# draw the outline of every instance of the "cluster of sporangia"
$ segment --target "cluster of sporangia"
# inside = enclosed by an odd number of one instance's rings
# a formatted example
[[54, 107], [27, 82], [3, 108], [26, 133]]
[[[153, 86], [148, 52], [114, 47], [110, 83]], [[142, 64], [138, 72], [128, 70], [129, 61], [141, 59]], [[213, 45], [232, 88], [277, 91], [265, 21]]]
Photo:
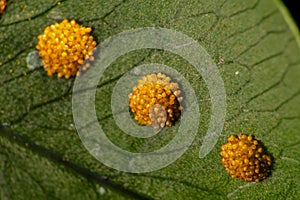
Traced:
[[240, 134], [237, 138], [235, 135], [231, 135], [228, 139], [228, 143], [224, 144], [221, 148], [223, 150], [219, 153], [222, 157], [222, 163], [228, 172], [233, 178], [237, 178], [241, 180], [244, 180], [248, 182], [254, 182], [252, 181], [258, 182], [268, 177], [270, 170], [271, 164], [272, 164], [270, 156], [264, 153], [263, 149], [257, 140], [256, 140], [250, 135], [248, 136], [244, 134]]
[[6, 0], [0, 0], [0, 14], [3, 14], [6, 6], [7, 4]]
[[38, 36], [38, 43], [36, 47], [39, 51], [39, 55], [43, 59], [42, 63], [49, 76], [53, 75], [56, 72], [59, 78], [64, 77], [68, 79], [72, 76], [81, 74], [79, 70], [86, 70], [90, 65], [90, 63], [86, 62], [84, 64], [84, 60], [90, 61], [94, 61], [93, 53], [96, 43], [90, 33], [92, 29], [91, 28], [87, 28], [77, 24], [74, 19], [69, 22], [68, 20], [64, 20], [60, 23], [56, 23], [45, 28], [44, 33]]
[[184, 97], [180, 97], [181, 92], [178, 83], [171, 82], [171, 78], [161, 73], [157, 74], [152, 74], [144, 76], [138, 82], [137, 86], [133, 88], [133, 92], [129, 96], [130, 101], [129, 105], [131, 109], [132, 113], [134, 113], [134, 118], [139, 124], [144, 125], [151, 125], [155, 128], [163, 127], [168, 126], [172, 126], [179, 117], [183, 108], [180, 104]]

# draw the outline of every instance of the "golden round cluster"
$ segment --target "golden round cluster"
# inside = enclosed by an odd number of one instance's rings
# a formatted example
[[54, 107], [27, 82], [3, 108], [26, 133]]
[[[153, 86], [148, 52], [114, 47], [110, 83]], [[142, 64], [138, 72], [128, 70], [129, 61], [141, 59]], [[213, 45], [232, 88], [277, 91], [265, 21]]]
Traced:
[[161, 73], [156, 74], [152, 74], [144, 76], [138, 82], [137, 86], [133, 88], [133, 92], [129, 96], [130, 103], [129, 103], [132, 113], [134, 113], [134, 118], [139, 124], [144, 125], [151, 125], [155, 128], [163, 127], [168, 126], [172, 126], [181, 114], [182, 107], [180, 104], [184, 97], [180, 97], [181, 92], [178, 83], [171, 82], [171, 78]]
[[254, 182], [252, 181], [258, 182], [268, 177], [270, 171], [271, 163], [271, 157], [264, 152], [262, 147], [257, 140], [256, 140], [250, 135], [248, 136], [244, 134], [239, 134], [238, 137], [232, 135], [228, 138], [228, 142], [221, 147], [222, 151], [219, 153], [222, 157], [222, 163], [226, 169], [229, 174], [234, 178], [242, 179], [248, 182]]
[[6, 0], [0, 0], [0, 14], [3, 14], [6, 6], [7, 4]]
[[[72, 76], [81, 74], [79, 70], [84, 61], [85, 60], [94, 61], [93, 53], [96, 43], [90, 33], [92, 29], [91, 28], [87, 28], [77, 24], [74, 19], [69, 22], [68, 20], [64, 20], [60, 23], [56, 23], [45, 28], [44, 33], [38, 36], [38, 43], [36, 47], [39, 51], [39, 55], [43, 60], [43, 65], [49, 76], [54, 75], [52, 74], [57, 73], [59, 78], [64, 77], [68, 79]], [[81, 70], [86, 70], [90, 65], [90, 63], [85, 63]]]

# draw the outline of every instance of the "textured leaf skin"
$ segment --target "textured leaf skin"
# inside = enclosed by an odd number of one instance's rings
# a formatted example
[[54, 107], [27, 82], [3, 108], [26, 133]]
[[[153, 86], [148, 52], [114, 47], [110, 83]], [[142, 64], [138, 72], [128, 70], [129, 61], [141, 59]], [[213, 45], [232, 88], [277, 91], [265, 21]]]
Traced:
[[[241, 1], [237, 0], [187, 1], [168, 0], [162, 1], [135, 1], [131, 0], [117, 1], [78, 1], [26, 0], [24, 1], [9, 1], [5, 12], [0, 19], [0, 165], [0, 199], [125, 199], [129, 198], [172, 199], [300, 199], [300, 193], [300, 56], [300, 51], [295, 34], [291, 31], [275, 1], [267, 0], [253, 0]], [[148, 27], [163, 27], [179, 31], [198, 41], [212, 57], [217, 65], [224, 81], [227, 95], [227, 116], [224, 130], [214, 149], [202, 160], [198, 156], [202, 138], [206, 132], [210, 116], [210, 108], [209, 93], [201, 76], [182, 58], [167, 52], [146, 49], [128, 53], [114, 62], [100, 81], [96, 96], [97, 115], [104, 130], [114, 143], [125, 149], [137, 152], [141, 150], [150, 151], [164, 146], [170, 139], [170, 135], [176, 127], [169, 129], [159, 138], [145, 140], [135, 140], [123, 134], [115, 125], [110, 111], [110, 96], [117, 81], [124, 73], [136, 66], [146, 63], [159, 63], [171, 66], [184, 75], [193, 87], [200, 101], [201, 119], [197, 137], [188, 151], [179, 159], [168, 167], [154, 172], [142, 174], [134, 174], [119, 172], [105, 166], [92, 157], [83, 146], [74, 127], [71, 105], [73, 79], [68, 80], [49, 77], [42, 68], [31, 71], [26, 67], [26, 56], [35, 49], [37, 38], [46, 26], [66, 18], [74, 19], [83, 25], [92, 27], [94, 35], [98, 43], [112, 35], [135, 28]], [[248, 183], [232, 179], [226, 172], [221, 163], [219, 153], [220, 147], [231, 133], [243, 133], [252, 134], [262, 141], [274, 159], [274, 163], [271, 176], [261, 183]]]

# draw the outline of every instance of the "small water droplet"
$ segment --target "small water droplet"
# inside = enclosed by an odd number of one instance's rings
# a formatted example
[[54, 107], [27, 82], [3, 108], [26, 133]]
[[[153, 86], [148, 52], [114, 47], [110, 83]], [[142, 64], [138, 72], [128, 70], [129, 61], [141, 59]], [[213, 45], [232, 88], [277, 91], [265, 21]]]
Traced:
[[101, 187], [100, 186], [99, 191], [100, 195], [104, 195], [106, 192], [105, 188]]
[[37, 51], [34, 51], [30, 52], [27, 56], [26, 60], [27, 64], [27, 67], [31, 70], [33, 70], [37, 68], [42, 67], [42, 60], [39, 56], [39, 52]]

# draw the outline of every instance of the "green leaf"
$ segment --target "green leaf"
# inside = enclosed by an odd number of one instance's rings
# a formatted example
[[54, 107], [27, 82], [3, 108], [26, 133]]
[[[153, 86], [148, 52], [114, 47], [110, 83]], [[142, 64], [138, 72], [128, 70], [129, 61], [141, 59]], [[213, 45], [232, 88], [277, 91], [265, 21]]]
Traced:
[[[297, 199], [300, 195], [300, 84], [300, 63], [299, 32], [289, 17], [286, 10], [279, 1], [263, 0], [246, 0], [180, 1], [174, 0], [154, 1], [95, 1], [72, 1], [27, 0], [23, 1], [9, 1], [5, 12], [0, 19], [0, 159], [0, 199], [125, 199], [129, 198], [146, 199]], [[167, 144], [178, 125], [168, 129], [158, 136], [150, 139], [135, 139], [123, 133], [117, 126], [111, 113], [110, 100], [113, 88], [122, 75], [136, 66], [147, 63], [158, 63], [171, 66], [183, 75], [192, 86], [199, 100], [199, 109], [201, 113], [200, 127], [193, 143], [183, 156], [170, 165], [160, 170], [148, 173], [136, 174], [121, 172], [108, 167], [97, 160], [85, 149], [75, 129], [72, 113], [72, 88], [75, 78], [68, 80], [49, 77], [41, 67], [31, 71], [27, 67], [26, 58], [29, 53], [35, 50], [38, 35], [42, 33], [45, 27], [66, 18], [74, 19], [84, 26], [93, 27], [93, 35], [99, 44], [110, 36], [126, 30], [145, 27], [163, 27], [178, 31], [198, 41], [209, 53], [217, 65], [225, 84], [227, 99], [227, 114], [226, 121], [222, 134], [213, 150], [203, 159], [199, 159], [199, 151], [209, 123], [211, 112], [209, 92], [201, 75], [183, 58], [166, 51], [146, 49], [130, 52], [116, 60], [105, 72], [97, 89], [95, 105], [99, 121], [107, 135], [117, 146], [134, 152], [152, 151]], [[249, 183], [233, 179], [228, 175], [222, 165], [219, 153], [220, 147], [231, 133], [243, 133], [252, 134], [262, 141], [275, 160], [270, 178], [258, 183]]]

